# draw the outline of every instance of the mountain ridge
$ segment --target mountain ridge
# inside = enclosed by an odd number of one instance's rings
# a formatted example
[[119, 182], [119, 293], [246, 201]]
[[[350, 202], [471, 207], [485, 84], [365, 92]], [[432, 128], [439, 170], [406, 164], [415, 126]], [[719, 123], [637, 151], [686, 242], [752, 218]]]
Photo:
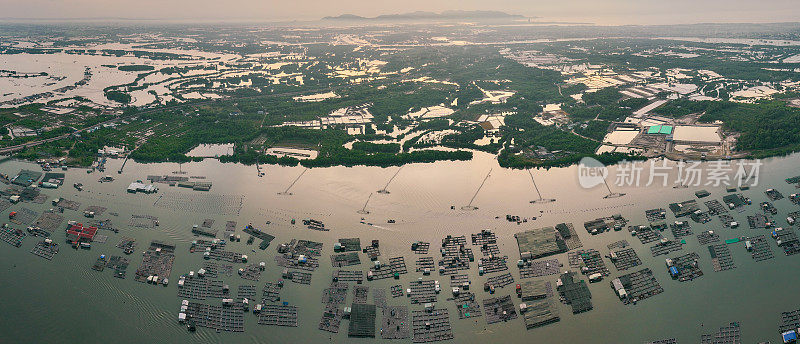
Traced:
[[398, 20], [443, 20], [480, 19], [522, 19], [526, 18], [525, 16], [498, 11], [485, 11], [478, 10], [474, 11], [454, 10], [450, 10], [437, 13], [428, 11], [418, 11], [405, 13], [380, 15], [373, 17], [366, 17], [353, 14], [342, 14], [338, 16], [327, 16], [322, 18], [322, 20], [342, 20], [365, 21]]

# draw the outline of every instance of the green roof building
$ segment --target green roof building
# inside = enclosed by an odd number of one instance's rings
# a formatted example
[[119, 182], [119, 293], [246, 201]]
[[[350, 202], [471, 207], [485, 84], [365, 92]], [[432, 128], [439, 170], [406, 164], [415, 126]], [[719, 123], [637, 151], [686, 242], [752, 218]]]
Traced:
[[647, 131], [647, 134], [660, 134], [669, 135], [672, 133], [673, 127], [669, 125], [656, 125], [654, 126], [650, 126]]

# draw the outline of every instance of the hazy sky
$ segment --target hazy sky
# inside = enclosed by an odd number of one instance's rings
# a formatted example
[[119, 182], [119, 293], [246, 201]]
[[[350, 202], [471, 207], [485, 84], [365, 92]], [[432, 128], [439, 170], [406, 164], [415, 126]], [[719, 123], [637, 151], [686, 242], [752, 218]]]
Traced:
[[655, 24], [717, 22], [771, 22], [800, 21], [800, 0], [557, 0], [318, 0], [69, 0], [0, 0], [0, 18], [37, 18], [60, 19], [87, 18], [115, 18], [177, 20], [313, 20], [323, 16], [349, 13], [366, 16], [423, 10], [436, 11], [457, 9], [466, 10], [496, 10], [536, 17], [543, 21], [577, 21], [611, 25], [626, 24]]

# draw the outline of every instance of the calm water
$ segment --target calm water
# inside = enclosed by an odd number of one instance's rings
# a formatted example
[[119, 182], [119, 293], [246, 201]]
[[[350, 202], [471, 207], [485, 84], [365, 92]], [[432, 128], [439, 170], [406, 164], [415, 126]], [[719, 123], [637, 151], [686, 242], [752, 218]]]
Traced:
[[[767, 238], [776, 258], [756, 263], [741, 244], [730, 247], [737, 269], [714, 273], [707, 248], [699, 246], [696, 237], [686, 237], [688, 245], [679, 253], [698, 252], [704, 276], [685, 284], [670, 279], [664, 265], [664, 256], [652, 258], [648, 247], [623, 231], [591, 236], [584, 231], [582, 222], [620, 212], [634, 224], [646, 224], [644, 210], [694, 198], [695, 188], [654, 187], [618, 189], [628, 195], [614, 199], [602, 199], [607, 191], [600, 187], [588, 190], [578, 187], [576, 167], [533, 171], [544, 197], [558, 199], [555, 203], [533, 205], [528, 202], [536, 197], [527, 171], [500, 169], [493, 157], [479, 152], [473, 161], [407, 165], [388, 188], [391, 194], [373, 194], [367, 206], [370, 215], [357, 214], [371, 193], [381, 189], [398, 168], [340, 167], [308, 170], [294, 186], [292, 196], [279, 195], [304, 169], [266, 166], [266, 176], [258, 178], [255, 167], [225, 164], [210, 159], [181, 166], [188, 176], [206, 176], [214, 187], [206, 193], [163, 185], [156, 195], [132, 195], [124, 192], [129, 183], [152, 174], [168, 174], [179, 169], [176, 164], [129, 164], [115, 182], [98, 184], [101, 174], [69, 170], [64, 188], [44, 191], [50, 199], [60, 196], [80, 202], [82, 207], [99, 204], [119, 213], [118, 217], [107, 215], [120, 230], [90, 250], [74, 250], [65, 245], [51, 262], [28, 253], [39, 239], [27, 238], [20, 249], [0, 242], [0, 342], [221, 342], [369, 342], [381, 339], [348, 339], [346, 319], [336, 335], [316, 329], [323, 310], [322, 291], [329, 284], [332, 269], [328, 257], [337, 238], [360, 237], [363, 243], [379, 238], [382, 259], [404, 255], [409, 272], [398, 280], [364, 281], [371, 288], [386, 288], [389, 305], [408, 305], [408, 298], [390, 298], [388, 287], [417, 279], [422, 274], [414, 272], [416, 256], [410, 250], [410, 243], [421, 240], [433, 243], [429, 256], [440, 258], [434, 247], [445, 235], [468, 235], [489, 227], [497, 233], [501, 253], [509, 257], [510, 272], [518, 279], [515, 263], [519, 256], [513, 234], [528, 229], [572, 221], [585, 247], [596, 249], [606, 255], [606, 244], [626, 238], [666, 291], [635, 305], [623, 306], [605, 281], [590, 285], [595, 310], [574, 316], [568, 306], [558, 303], [561, 322], [527, 331], [521, 318], [506, 323], [487, 325], [485, 319], [459, 320], [449, 296], [449, 276], [431, 275], [443, 284], [436, 306], [449, 308], [455, 338], [460, 344], [491, 341], [560, 343], [569, 342], [632, 343], [675, 337], [682, 343], [698, 342], [701, 333], [710, 333], [733, 320], [741, 323], [744, 342], [778, 341], [777, 326], [780, 312], [800, 308], [793, 285], [800, 281], [794, 274], [800, 267], [799, 256], [783, 256], [771, 238]], [[282, 300], [299, 306], [299, 328], [289, 328], [258, 325], [256, 315], [246, 314], [245, 333], [218, 333], [201, 327], [192, 334], [176, 321], [181, 301], [177, 295], [177, 276], [202, 266], [201, 254], [188, 254], [192, 226], [208, 218], [215, 219], [214, 227], [222, 233], [227, 220], [239, 221], [239, 228], [250, 222], [277, 237], [265, 252], [243, 242], [229, 243], [226, 249], [247, 254], [252, 262], [267, 261], [267, 269], [257, 284], [235, 276], [222, 278], [234, 292], [239, 284], [255, 284], [259, 293], [265, 282], [278, 280], [281, 270], [274, 262], [275, 247], [294, 238], [324, 242], [324, 251], [311, 285], [286, 284], [281, 293]], [[767, 187], [776, 187], [787, 196], [796, 190], [782, 179], [799, 174], [800, 155], [766, 161], [760, 172], [760, 185], [744, 192], [755, 203], [744, 213], [731, 213], [742, 225], [738, 230], [723, 229], [718, 218], [706, 225], [692, 223], [695, 233], [714, 228], [723, 239], [756, 233], [747, 228], [745, 215], [756, 213]], [[177, 256], [168, 287], [158, 287], [133, 281], [134, 272], [141, 262], [141, 253], [153, 239], [177, 243]], [[124, 235], [137, 239], [137, 252], [131, 255], [127, 280], [114, 279], [109, 271], [98, 273], [90, 268], [99, 254], [119, 255], [122, 251], [115, 246]], [[160, 226], [150, 230], [127, 226], [132, 214], [158, 215]], [[321, 219], [332, 231], [318, 232], [290, 224], [290, 219]], [[479, 301], [490, 296], [480, 288], [485, 280], [473, 265], [469, 275]], [[15, 175], [20, 169], [37, 167], [23, 162], [10, 161], [0, 164], [0, 172]], [[776, 202], [779, 223], [785, 226], [785, 213], [798, 209], [787, 199]], [[244, 201], [239, 214], [224, 214], [218, 200]], [[490, 169], [491, 175], [473, 203], [479, 210], [465, 211], [459, 208], [467, 204]], [[26, 203], [13, 206], [4, 213], [26, 207], [41, 212], [51, 208], [49, 201], [41, 205]], [[505, 222], [506, 213], [539, 219], [520, 225]], [[189, 199], [205, 206], [170, 207], [180, 199]], [[721, 199], [725, 188], [703, 187], [713, 193], [708, 199]], [[65, 220], [83, 220], [81, 213], [65, 209]], [[513, 294], [513, 285], [498, 290], [495, 296]], [[107, 171], [116, 171], [122, 161], [110, 161]], [[82, 193], [70, 186], [77, 181], [86, 185]], [[362, 256], [361, 270], [367, 271], [369, 261]], [[362, 215], [376, 226], [359, 224]], [[613, 278], [620, 275], [606, 259]], [[566, 254], [555, 256], [567, 267]], [[63, 243], [63, 233], [57, 232], [53, 237]], [[555, 283], [557, 276], [542, 277]], [[386, 224], [387, 219], [396, 219], [396, 224]]]

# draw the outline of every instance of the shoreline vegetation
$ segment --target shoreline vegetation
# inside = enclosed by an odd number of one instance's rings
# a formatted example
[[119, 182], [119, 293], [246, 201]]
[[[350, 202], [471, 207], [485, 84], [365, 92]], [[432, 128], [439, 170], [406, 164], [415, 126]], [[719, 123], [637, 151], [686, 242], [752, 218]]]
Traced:
[[[386, 166], [472, 159], [474, 151], [493, 154], [502, 168], [542, 168], [570, 166], [589, 156], [607, 164], [650, 157], [691, 156], [645, 146], [639, 148], [605, 142], [608, 132], [655, 102], [664, 102], [645, 112], [678, 123], [719, 124], [729, 140], [716, 158], [762, 158], [800, 152], [800, 94], [785, 81], [799, 82], [798, 62], [746, 60], [712, 49], [716, 44], [641, 38], [628, 38], [483, 45], [407, 45], [402, 49], [387, 51], [359, 43], [334, 44], [336, 36], [324, 44], [316, 38], [299, 46], [250, 42], [235, 47], [202, 42], [151, 42], [150, 48], [185, 51], [180, 54], [135, 49], [76, 49], [91, 42], [59, 42], [51, 47], [9, 48], [1, 54], [65, 54], [71, 57], [92, 56], [106, 59], [93, 70], [126, 72], [126, 81], [97, 90], [107, 103], [101, 104], [82, 96], [32, 98], [31, 103], [0, 109], [0, 123], [9, 130], [0, 142], [0, 148], [37, 143], [13, 153], [16, 158], [60, 162], [70, 166], [93, 166], [104, 146], [124, 148], [126, 157], [143, 163], [192, 161], [202, 159], [185, 155], [200, 144], [234, 144], [232, 155], [217, 157], [222, 162], [313, 166]], [[402, 43], [459, 35], [440, 26], [441, 36], [414, 32], [374, 39]], [[283, 147], [316, 150], [316, 157], [308, 159], [267, 154], [268, 149]], [[793, 47], [766, 48], [755, 46], [750, 48], [785, 59], [800, 51]], [[737, 102], [750, 88], [772, 92], [762, 99]], [[93, 69], [85, 65], [84, 78], [67, 88], [79, 88], [92, 81]], [[96, 43], [115, 41], [117, 36], [94, 30]], [[519, 35], [514, 30], [493, 38], [498, 41]], [[129, 56], [126, 63], [108, 64], [107, 59]], [[17, 28], [18, 35], [28, 37], [34, 28]], [[604, 145], [618, 152], [595, 154]], [[633, 124], [642, 132], [652, 124]], [[258, 55], [269, 47], [273, 53]], [[703, 157], [703, 149], [691, 153]], [[164, 34], [182, 35], [183, 30]]]
[[[118, 130], [103, 127], [75, 136], [18, 151], [13, 157], [26, 160], [36, 160], [45, 157], [69, 157], [73, 166], [88, 167], [96, 158], [96, 151], [107, 145], [119, 144], [133, 150], [129, 157], [135, 161], [144, 163], [197, 161], [203, 159], [184, 155], [199, 144], [235, 143], [234, 154], [217, 157], [220, 161], [247, 164], [260, 164], [301, 165], [307, 167], [354, 166], [359, 165], [387, 167], [415, 163], [472, 159], [472, 150], [496, 154], [501, 168], [542, 168], [570, 166], [585, 157], [592, 157], [606, 164], [614, 164], [623, 160], [647, 160], [643, 156], [621, 153], [605, 153], [597, 155], [592, 153], [600, 143], [553, 127], [541, 125], [528, 115], [514, 114], [507, 117], [498, 137], [486, 145], [476, 145], [472, 142], [484, 135], [477, 125], [466, 127], [454, 127], [444, 118], [422, 122], [405, 134], [413, 137], [400, 144], [403, 135], [395, 137], [373, 133], [349, 135], [341, 128], [335, 127], [321, 130], [284, 126], [265, 127], [258, 130], [242, 130], [235, 121], [228, 123], [201, 117], [184, 122], [183, 126], [193, 128], [178, 135], [151, 138], [139, 145], [130, 137], [120, 141]], [[742, 158], [763, 158], [783, 156], [800, 151], [800, 109], [788, 106], [780, 99], [747, 104], [727, 102], [676, 100], [656, 110], [656, 114], [678, 116], [700, 112], [699, 122], [721, 121], [725, 130], [741, 133], [737, 146], [737, 152], [746, 153]], [[546, 160], [528, 158], [514, 145], [508, 144], [513, 139], [517, 145], [538, 145], [566, 150], [569, 154]], [[282, 146], [307, 148], [319, 151], [319, 156], [313, 159], [301, 159], [264, 154], [265, 148]], [[141, 117], [151, 121], [167, 117], [169, 112], [156, 111], [142, 112], [132, 107], [125, 107], [125, 116]], [[60, 127], [35, 137], [18, 138], [11, 141], [17, 144], [69, 134], [70, 128]], [[428, 133], [453, 129], [453, 134], [444, 135], [438, 143], [422, 142], [418, 139]], [[89, 127], [112, 117], [99, 116], [85, 122], [83, 127]], [[254, 148], [249, 142], [260, 137], [266, 138], [263, 147]], [[368, 140], [396, 140], [399, 142], [373, 143]], [[601, 120], [597, 128], [604, 128], [608, 123]], [[351, 149], [343, 148], [345, 144], [354, 140]], [[31, 128], [37, 123], [26, 123]], [[446, 151], [437, 148], [455, 149]], [[394, 125], [403, 124], [397, 120]]]

